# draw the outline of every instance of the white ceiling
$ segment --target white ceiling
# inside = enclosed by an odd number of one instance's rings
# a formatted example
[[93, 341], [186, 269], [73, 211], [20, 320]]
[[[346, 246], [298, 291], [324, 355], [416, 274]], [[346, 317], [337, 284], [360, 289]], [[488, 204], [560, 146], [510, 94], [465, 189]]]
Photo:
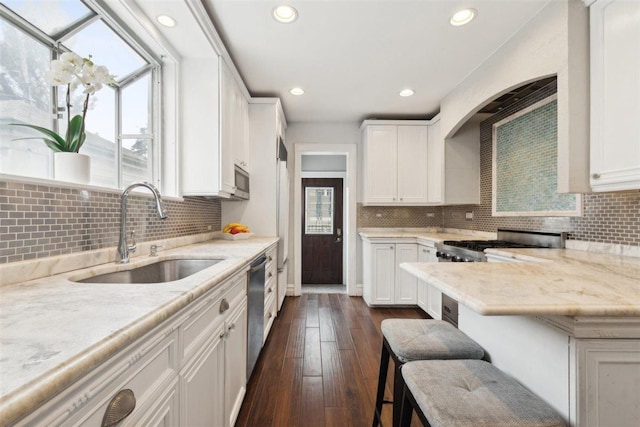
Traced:
[[[271, 16], [272, 9], [282, 2], [267, 0], [204, 0], [215, 26], [252, 96], [276, 96], [281, 98], [288, 122], [351, 122], [371, 118], [429, 118], [438, 112], [441, 100], [551, 0], [294, 0], [286, 1], [299, 11], [299, 19], [291, 24], [278, 23]], [[477, 18], [465, 27], [453, 27], [448, 23], [452, 13], [464, 7], [472, 7], [478, 10]], [[306, 94], [296, 98], [287, 91], [294, 86], [304, 87]], [[404, 98], [397, 96], [400, 90], [408, 87], [416, 91], [413, 97]]]

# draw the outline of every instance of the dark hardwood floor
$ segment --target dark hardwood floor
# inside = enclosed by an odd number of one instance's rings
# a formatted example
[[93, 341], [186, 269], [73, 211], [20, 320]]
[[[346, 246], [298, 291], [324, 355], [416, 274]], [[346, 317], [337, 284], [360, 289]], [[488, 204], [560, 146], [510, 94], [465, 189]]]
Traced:
[[[376, 391], [382, 335], [380, 331], [381, 321], [386, 318], [427, 318], [420, 309], [400, 308], [369, 308], [360, 297], [350, 297], [344, 294], [305, 294], [300, 297], [287, 297], [281, 312], [276, 319], [248, 386], [247, 393], [235, 427], [358, 427], [371, 425]], [[391, 405], [383, 405], [383, 423], [385, 427], [391, 426]], [[385, 398], [391, 400], [391, 389], [393, 369], [389, 369], [386, 394]], [[415, 416], [413, 425], [420, 425]]]

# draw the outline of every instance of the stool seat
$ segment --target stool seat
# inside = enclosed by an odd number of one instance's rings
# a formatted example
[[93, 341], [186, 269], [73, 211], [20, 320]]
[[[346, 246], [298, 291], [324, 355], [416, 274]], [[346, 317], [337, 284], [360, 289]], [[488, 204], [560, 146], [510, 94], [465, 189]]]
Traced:
[[[380, 425], [380, 416], [383, 404], [388, 403], [393, 403], [393, 427], [397, 427], [400, 422], [400, 413], [403, 391], [403, 386], [400, 368], [404, 363], [417, 360], [452, 359], [481, 359], [484, 355], [484, 350], [474, 341], [452, 325], [444, 321], [429, 319], [384, 319], [381, 324], [381, 328], [383, 335], [383, 343], [381, 351], [380, 367], [376, 397], [376, 403], [373, 422], [373, 427]], [[394, 366], [393, 402], [385, 401], [384, 394], [390, 357], [394, 360]]]
[[417, 406], [418, 414], [428, 422], [431, 427], [519, 427], [560, 427], [566, 425], [563, 419], [547, 404], [508, 375], [489, 363], [481, 360], [433, 360], [429, 361], [415, 361], [404, 364], [401, 371], [406, 388], [405, 398], [401, 417], [404, 424], [408, 416], [410, 425], [411, 412], [411, 403]]
[[448, 322], [439, 320], [421, 319], [384, 319], [381, 324], [381, 330], [395, 356], [403, 363], [416, 360], [447, 359], [481, 359], [485, 353], [482, 347]]

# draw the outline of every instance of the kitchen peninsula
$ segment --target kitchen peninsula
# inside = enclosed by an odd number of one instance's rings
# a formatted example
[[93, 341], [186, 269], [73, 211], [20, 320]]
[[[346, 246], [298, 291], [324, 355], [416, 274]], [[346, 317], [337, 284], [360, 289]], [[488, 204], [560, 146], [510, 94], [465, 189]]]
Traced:
[[403, 263], [401, 268], [459, 302], [459, 328], [482, 345], [495, 365], [513, 376], [556, 408], [572, 426], [636, 426], [640, 420], [640, 258], [570, 249], [501, 249], [486, 251], [490, 257], [521, 262], [493, 263]]

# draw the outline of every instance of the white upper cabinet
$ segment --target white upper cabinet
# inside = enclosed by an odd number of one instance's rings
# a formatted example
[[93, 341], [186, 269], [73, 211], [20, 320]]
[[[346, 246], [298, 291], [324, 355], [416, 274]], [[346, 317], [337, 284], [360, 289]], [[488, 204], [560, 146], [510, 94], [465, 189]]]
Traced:
[[590, 5], [591, 92], [591, 186], [594, 191], [610, 191], [640, 189], [640, 2], [624, 0], [599, 0]]
[[480, 204], [480, 146], [479, 119], [472, 118], [451, 138], [445, 140], [440, 131], [440, 122], [438, 116], [430, 121], [386, 121], [366, 120], [361, 127], [363, 139], [362, 172], [362, 201], [364, 205], [407, 205], [412, 206], [450, 204]]
[[222, 67], [221, 90], [222, 141], [223, 146], [228, 149], [228, 156], [226, 160], [248, 171], [249, 167], [249, 133], [248, 102], [232, 74], [227, 65], [223, 63]]
[[226, 128], [221, 122], [220, 99], [221, 59], [216, 57], [204, 59], [184, 59], [181, 77], [182, 103], [183, 115], [182, 138], [180, 142], [181, 193], [188, 196], [206, 196], [229, 197], [233, 192], [234, 179], [233, 172], [233, 159], [221, 143], [221, 129]]
[[364, 128], [364, 183], [364, 200], [365, 204], [390, 204], [397, 203], [397, 126], [393, 125], [371, 125]]
[[439, 204], [444, 202], [444, 139], [440, 136], [440, 123], [439, 116], [433, 119], [428, 127], [427, 167], [427, 197], [430, 202]]
[[182, 194], [189, 196], [213, 196], [228, 198], [234, 194], [234, 164], [248, 171], [249, 138], [248, 102], [226, 63], [220, 58], [213, 59], [184, 59], [186, 65], [183, 70], [183, 105], [185, 112], [184, 116], [183, 137], [181, 145]]
[[363, 179], [363, 204], [368, 205], [423, 205], [429, 203], [427, 199], [427, 131], [426, 122], [403, 122], [386, 122], [378, 124], [374, 121], [365, 121], [362, 126], [363, 138]]
[[427, 177], [427, 161], [428, 135], [426, 126], [397, 126], [397, 141], [398, 145], [397, 154], [397, 165], [398, 169], [397, 174], [398, 198], [401, 203], [412, 204], [416, 203], [419, 204], [429, 202], [428, 198]]

